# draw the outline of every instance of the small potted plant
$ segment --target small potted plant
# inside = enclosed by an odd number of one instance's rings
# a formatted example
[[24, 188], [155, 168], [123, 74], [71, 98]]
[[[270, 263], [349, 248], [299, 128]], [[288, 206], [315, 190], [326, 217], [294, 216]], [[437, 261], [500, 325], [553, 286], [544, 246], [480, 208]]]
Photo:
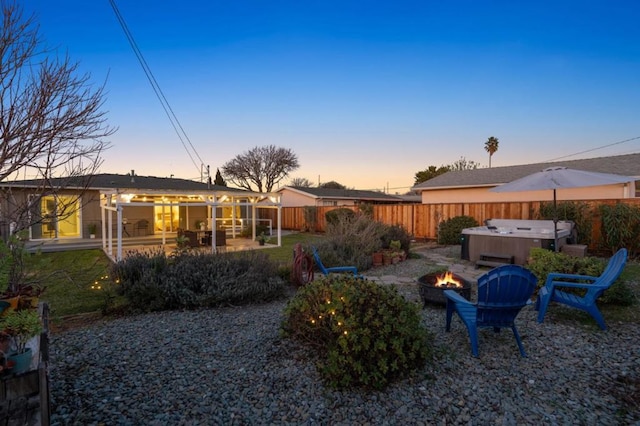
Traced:
[[392, 256], [392, 263], [397, 263], [403, 260], [403, 251], [401, 248], [401, 242], [398, 240], [392, 240], [389, 245], [389, 247], [392, 253], [391, 258]]
[[270, 237], [266, 236], [264, 232], [263, 232], [257, 237], [257, 241], [258, 241], [260, 246], [264, 246], [263, 245], [270, 240]]
[[95, 239], [96, 238], [97, 228], [97, 224], [95, 223], [89, 223], [87, 227], [89, 234], [89, 236], [91, 239]]
[[13, 343], [17, 351], [7, 358], [15, 362], [15, 366], [13, 369], [14, 374], [20, 374], [29, 370], [33, 354], [31, 348], [26, 347], [29, 340], [41, 333], [43, 328], [37, 310], [31, 309], [23, 309], [18, 311], [14, 311], [1, 319], [0, 326], [4, 331], [12, 337]]

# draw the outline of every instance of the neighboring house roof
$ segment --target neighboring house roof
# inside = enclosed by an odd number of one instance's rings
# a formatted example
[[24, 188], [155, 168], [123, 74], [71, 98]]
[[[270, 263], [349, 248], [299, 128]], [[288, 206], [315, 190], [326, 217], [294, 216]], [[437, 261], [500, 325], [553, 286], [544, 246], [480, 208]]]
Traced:
[[[149, 176], [109, 174], [95, 174], [97, 175], [60, 178], [55, 178], [50, 181], [52, 186], [62, 186], [66, 188], [89, 188], [98, 190], [113, 189], [159, 190], [182, 190], [205, 191], [209, 190], [218, 191], [230, 191], [245, 192], [244, 190], [215, 185], [208, 185], [205, 183], [176, 178], [165, 178]], [[42, 179], [31, 179], [33, 180], [9, 181], [0, 182], [0, 186], [11, 187], [38, 187], [42, 186]]]
[[375, 191], [325, 188], [309, 187], [295, 187], [287, 186], [278, 190], [279, 193], [286, 189], [317, 199], [343, 199], [386, 202], [398, 202], [402, 201], [399, 197]]
[[495, 186], [515, 180], [550, 167], [558, 166], [595, 172], [616, 174], [640, 178], [640, 153], [633, 154], [577, 160], [571, 160], [500, 167], [474, 169], [470, 170], [450, 171], [414, 186], [412, 190], [420, 191], [446, 188]]

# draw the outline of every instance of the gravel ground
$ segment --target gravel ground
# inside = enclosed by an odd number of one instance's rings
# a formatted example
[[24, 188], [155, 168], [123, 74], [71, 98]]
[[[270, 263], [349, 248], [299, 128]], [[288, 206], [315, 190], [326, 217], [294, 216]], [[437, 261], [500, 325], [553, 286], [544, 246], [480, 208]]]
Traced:
[[[176, 425], [329, 424], [333, 425], [374, 424], [573, 425], [640, 424], [640, 328], [635, 324], [612, 324], [606, 333], [588, 322], [555, 319], [551, 313], [542, 325], [535, 322], [535, 311], [529, 306], [522, 311], [517, 322], [529, 358], [521, 358], [512, 334], [507, 330], [495, 335], [491, 330], [480, 331], [480, 358], [472, 358], [466, 328], [455, 318], [450, 333], [444, 333], [445, 309], [431, 306], [422, 310], [423, 323], [435, 338], [436, 356], [423, 370], [381, 392], [340, 392], [323, 387], [313, 363], [295, 343], [280, 338], [278, 330], [286, 300], [262, 305], [183, 312], [165, 312], [118, 319], [51, 335], [51, 367], [52, 425]], [[405, 276], [419, 276], [424, 271], [424, 260], [408, 260], [402, 267]], [[410, 300], [417, 300], [417, 286], [406, 283], [397, 287]], [[376, 274], [401, 274], [397, 265]]]

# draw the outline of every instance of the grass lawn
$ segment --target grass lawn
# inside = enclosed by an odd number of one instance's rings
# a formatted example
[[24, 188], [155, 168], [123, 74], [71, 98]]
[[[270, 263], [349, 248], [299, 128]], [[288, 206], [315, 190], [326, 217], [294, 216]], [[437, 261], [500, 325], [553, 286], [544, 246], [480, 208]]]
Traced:
[[[268, 254], [271, 259], [279, 263], [291, 263], [293, 259], [293, 251], [296, 243], [309, 244], [319, 240], [323, 238], [323, 234], [297, 233], [289, 234], [282, 237], [282, 246], [280, 247], [270, 248], [264, 252]], [[275, 243], [275, 239], [271, 238]]]
[[41, 296], [41, 301], [48, 301], [51, 311], [51, 317], [54, 322], [65, 316], [74, 315], [90, 312], [100, 311], [104, 304], [105, 291], [91, 288], [96, 282], [100, 283], [108, 280], [103, 278], [108, 276], [108, 271], [110, 260], [100, 249], [36, 254], [28, 257], [26, 268], [32, 276], [38, 276], [37, 280], [47, 288]]

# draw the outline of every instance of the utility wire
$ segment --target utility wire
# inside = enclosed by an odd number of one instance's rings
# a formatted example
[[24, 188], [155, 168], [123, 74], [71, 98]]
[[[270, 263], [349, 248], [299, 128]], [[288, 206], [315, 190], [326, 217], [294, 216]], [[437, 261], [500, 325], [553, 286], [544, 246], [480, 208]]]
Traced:
[[201, 172], [200, 166], [196, 162], [193, 157], [185, 142], [185, 139], [200, 162], [200, 165], [204, 163], [194, 147], [181, 124], [170, 105], [142, 54], [140, 50], [114, 0], [109, 0], [113, 10], [132, 48], [145, 74], [173, 127], [183, 147], [197, 170]]
[[578, 155], [587, 153], [606, 148], [624, 143], [631, 141], [640, 139], [640, 136], [632, 138], [616, 142], [602, 146], [583, 151], [576, 153], [563, 156], [552, 159], [547, 161], [547, 162], [551, 162], [571, 157]]

